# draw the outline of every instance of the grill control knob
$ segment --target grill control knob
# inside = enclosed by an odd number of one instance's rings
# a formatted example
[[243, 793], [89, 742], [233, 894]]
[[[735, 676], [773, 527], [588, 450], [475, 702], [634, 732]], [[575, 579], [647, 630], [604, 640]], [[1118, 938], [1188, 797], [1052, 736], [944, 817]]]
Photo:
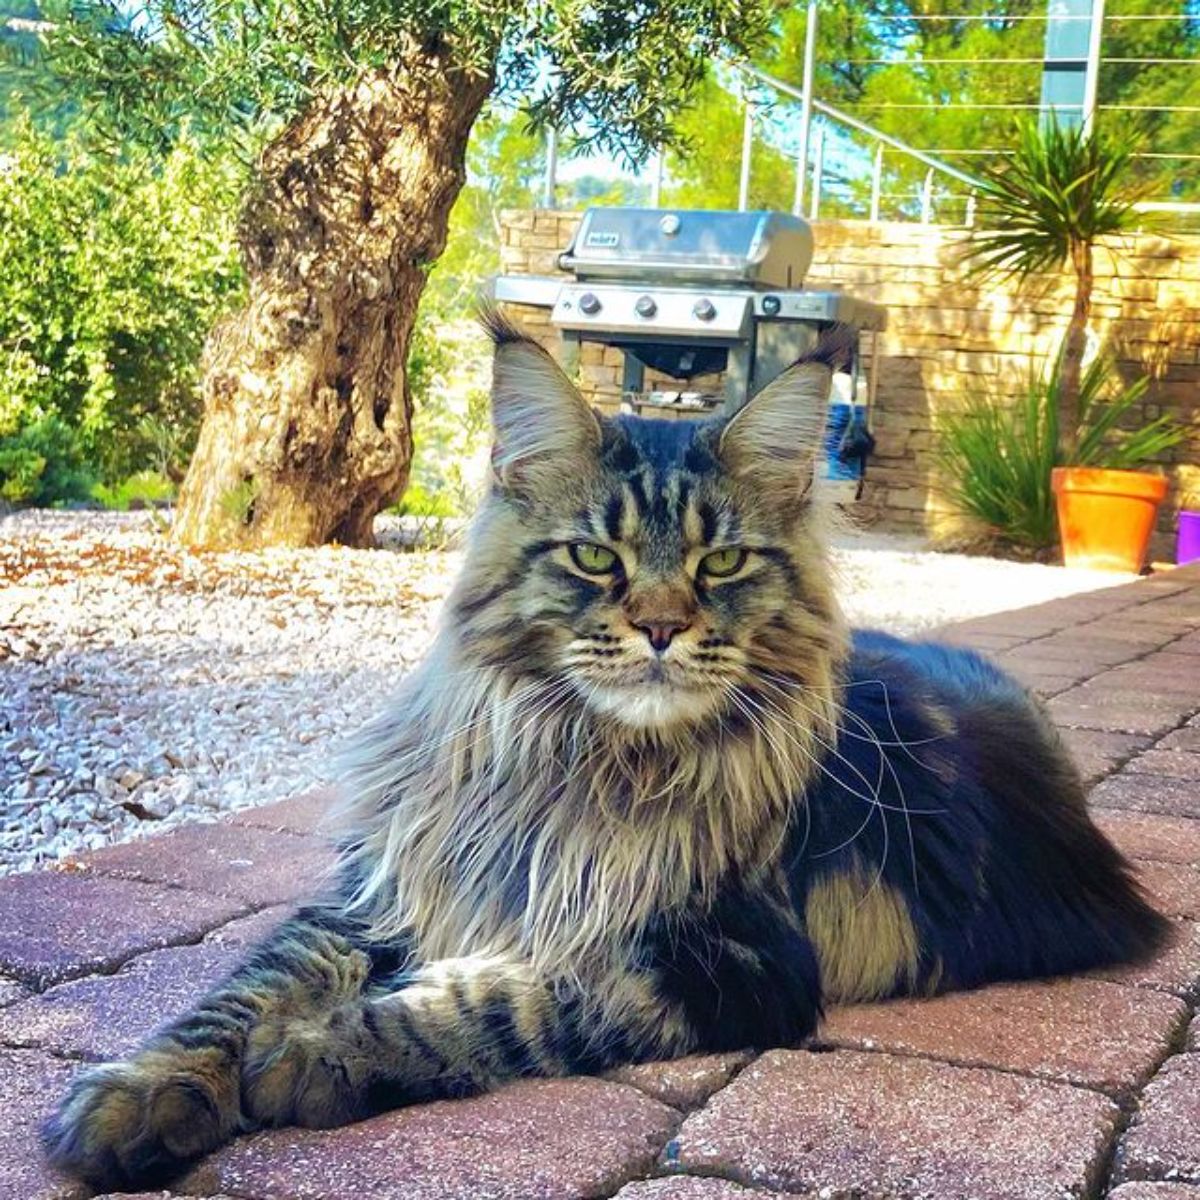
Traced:
[[697, 301], [693, 307], [693, 312], [694, 316], [703, 321], [708, 322], [715, 318], [717, 310], [711, 300], [704, 298]]
[[602, 306], [599, 297], [593, 293], [587, 292], [580, 297], [578, 303], [578, 309], [586, 315], [591, 316], [599, 312]]
[[780, 312], [782, 305], [781, 299], [775, 295], [767, 295], [762, 298], [761, 306], [763, 314], [767, 316], [775, 316]]
[[635, 311], [640, 317], [647, 318], [653, 317], [657, 311], [657, 305], [654, 299], [648, 295], [643, 295], [635, 302]]
[[677, 235], [681, 227], [681, 222], [679, 217], [674, 214], [667, 214], [660, 219], [659, 226], [660, 230], [665, 236], [672, 237]]

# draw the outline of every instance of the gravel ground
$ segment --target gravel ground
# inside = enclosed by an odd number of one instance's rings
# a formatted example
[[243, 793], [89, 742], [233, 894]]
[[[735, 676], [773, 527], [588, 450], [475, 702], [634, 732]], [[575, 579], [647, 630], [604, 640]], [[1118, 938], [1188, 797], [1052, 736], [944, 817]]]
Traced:
[[[323, 782], [337, 740], [367, 719], [423, 651], [458, 561], [455, 553], [323, 550], [187, 554], [166, 543], [155, 515], [30, 511], [0, 520], [0, 873], [65, 858], [74, 852], [293, 794]], [[1107, 575], [924, 552], [917, 540], [861, 533], [844, 538], [837, 555], [846, 606], [854, 621], [906, 632], [1121, 582]], [[380, 531], [394, 543], [399, 531], [385, 521]]]

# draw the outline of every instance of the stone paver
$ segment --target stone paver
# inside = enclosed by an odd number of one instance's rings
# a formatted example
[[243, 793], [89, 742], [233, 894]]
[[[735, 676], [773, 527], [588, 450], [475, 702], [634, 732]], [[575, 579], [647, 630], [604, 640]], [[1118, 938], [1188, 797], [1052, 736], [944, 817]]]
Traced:
[[1179, 998], [1095, 980], [1074, 979], [1042, 983], [1001, 985], [974, 992], [955, 993], [926, 1000], [899, 1001], [834, 1009], [819, 1033], [819, 1042], [840, 1046], [920, 1055], [969, 1066], [994, 1066], [1043, 1078], [1085, 1085], [1116, 1093], [1127, 1093], [1144, 1084], [1169, 1051], [1170, 1042], [1182, 1031], [1189, 1010]]
[[[962, 645], [974, 645], [975, 635], [1010, 637], [1022, 642], [1045, 637], [1067, 626], [1073, 621], [1069, 614], [1052, 611], [1051, 605], [1038, 605], [959, 622], [953, 626], [953, 640]], [[943, 636], [943, 631], [938, 630], [937, 637]]]
[[1200, 787], [1195, 782], [1152, 775], [1121, 772], [1100, 782], [1089, 795], [1089, 804], [1097, 808], [1109, 807], [1162, 815], [1200, 819]]
[[1187, 864], [1200, 863], [1200, 820], [1101, 808], [1093, 810], [1092, 817], [1099, 828], [1130, 858]]
[[246, 907], [242, 903], [179, 889], [108, 877], [43, 870], [0, 879], [0, 969], [38, 987], [97, 970], [111, 970], [135, 954], [175, 943], [198, 940], [204, 933], [238, 915]]
[[663, 1155], [665, 1165], [780, 1190], [841, 1196], [935, 1197], [939, 1200], [1010, 1200], [1087, 1194], [1099, 1175], [1119, 1111], [1113, 1102], [1099, 1093], [998, 1072], [959, 1067], [918, 1059], [845, 1051], [820, 1053], [773, 1051], [754, 1062], [702, 1110], [688, 1118]]
[[112, 976], [91, 976], [68, 982], [0, 1011], [0, 1042], [10, 1045], [39, 1047], [70, 1056], [99, 1060], [125, 1056], [133, 1051], [154, 1029], [189, 1010], [204, 992], [223, 979], [241, 952], [231, 946], [208, 944], [170, 948], [141, 955]]
[[1166, 991], [1193, 999], [1200, 990], [1200, 923], [1183, 920], [1177, 922], [1175, 935], [1168, 946], [1147, 962], [1120, 967], [1101, 969], [1092, 973], [1095, 977], [1140, 987]]
[[1080, 769], [1085, 781], [1089, 786], [1109, 773], [1130, 756], [1150, 744], [1149, 737], [1087, 729], [1063, 730], [1063, 739]]
[[1083, 728], [1156, 737], [1176, 727], [1194, 708], [1190, 698], [1185, 702], [1178, 697], [1161, 697], [1137, 691], [1115, 691], [1102, 687], [1078, 686], [1056, 695], [1046, 704], [1051, 717], [1056, 723], [1069, 728]]
[[1158, 862], [1143, 862], [1138, 865], [1138, 878], [1154, 906], [1168, 916], [1188, 918], [1194, 920], [1200, 919], [1200, 869], [1190, 864]]
[[0, 1049], [0, 1130], [4, 1131], [0, 1144], [0, 1197], [10, 1200], [72, 1200], [89, 1194], [86, 1190], [65, 1180], [50, 1169], [39, 1152], [38, 1129], [67, 1085], [75, 1069], [72, 1065], [34, 1051]]
[[1009, 633], [986, 632], [980, 627], [976, 628], [969, 625], [951, 625], [937, 631], [936, 635], [938, 639], [948, 644], [964, 646], [989, 654], [994, 657], [1002, 652], [1024, 644], [1029, 640], [1027, 636]]
[[756, 1189], [748, 1189], [734, 1183], [719, 1179], [683, 1176], [676, 1176], [636, 1182], [627, 1185], [616, 1194], [615, 1200], [752, 1200], [757, 1197], [783, 1194]]
[[1086, 671], [1069, 672], [1067, 663], [1054, 661], [1047, 662], [1014, 660], [999, 655], [998, 661], [1006, 670], [1028, 688], [1044, 697], [1052, 696], [1075, 686], [1089, 677]]
[[18, 981], [0, 976], [0, 1009], [12, 1004], [28, 995], [28, 989], [21, 985]]
[[682, 1111], [690, 1111], [703, 1105], [711, 1095], [726, 1085], [754, 1056], [748, 1052], [726, 1054], [689, 1056], [675, 1061], [657, 1062], [623, 1067], [609, 1073], [606, 1078], [635, 1087], [665, 1104]]
[[331, 788], [321, 788], [269, 804], [241, 810], [230, 817], [228, 822], [236, 826], [252, 826], [269, 830], [281, 830], [304, 834], [325, 834], [329, 831], [331, 809], [336, 799], [336, 793]]
[[204, 939], [206, 943], [215, 943], [229, 947], [240, 954], [258, 944], [288, 916], [295, 910], [293, 905], [277, 905], [237, 919], [214, 929]]
[[1156, 746], [1162, 749], [1176, 749], [1194, 752], [1200, 752], [1200, 726], [1190, 721], [1189, 724], [1166, 735]]
[[[1142, 773], [1196, 782], [1200, 780], [1200, 753], [1178, 748], [1157, 748], [1134, 757], [1129, 763], [1127, 769], [1135, 773]], [[1200, 692], [1200, 667], [1194, 685]]]
[[62, 1054], [100, 1060], [129, 1054], [156, 1028], [188, 1011], [204, 992], [222, 980], [250, 948], [276, 926], [291, 909], [287, 906], [278, 906], [233, 921], [212, 931], [200, 944], [157, 949], [134, 958], [113, 975], [91, 975], [61, 984], [39, 995], [26, 998], [0, 1013], [0, 1044], [40, 1047]]
[[1065, 631], [1002, 653], [998, 659], [1005, 667], [1028, 663], [1036, 667], [1058, 663], [1064, 673], [1074, 674], [1082, 681], [1100, 672], [1133, 659], [1148, 648], [1125, 640], [1114, 640], [1093, 635], [1087, 636], [1075, 631]]
[[1134, 1118], [1118, 1149], [1115, 1174], [1118, 1179], [1157, 1179], [1177, 1182], [1200, 1183], [1200, 1055], [1184, 1054], [1171, 1059], [1145, 1090]]
[[1155, 1182], [1135, 1182], [1120, 1185], [1109, 1193], [1110, 1200], [1200, 1200], [1200, 1187], [1195, 1187], [1184, 1184], [1178, 1184]]
[[487, 1096], [404, 1109], [353, 1126], [331, 1131], [286, 1130], [243, 1138], [213, 1155], [176, 1186], [187, 1195], [206, 1195], [222, 1190], [260, 1200], [343, 1200], [350, 1196], [375, 1200], [562, 1200], [608, 1194], [649, 1171], [659, 1151], [678, 1123], [679, 1114], [635, 1089], [594, 1079], [521, 1082]]
[[213, 895], [233, 898], [255, 907], [277, 904], [316, 892], [333, 860], [332, 851], [317, 839], [223, 823], [187, 825], [172, 833], [104, 848], [79, 860], [96, 873], [178, 886]]

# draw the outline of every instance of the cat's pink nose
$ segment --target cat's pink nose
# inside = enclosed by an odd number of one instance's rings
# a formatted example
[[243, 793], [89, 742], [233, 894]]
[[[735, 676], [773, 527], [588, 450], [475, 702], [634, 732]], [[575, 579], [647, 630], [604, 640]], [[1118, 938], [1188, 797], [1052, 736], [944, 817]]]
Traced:
[[675, 635], [690, 627], [691, 621], [684, 619], [662, 619], [660, 620], [633, 623], [647, 638], [652, 648], [658, 653], [662, 653], [666, 651]]

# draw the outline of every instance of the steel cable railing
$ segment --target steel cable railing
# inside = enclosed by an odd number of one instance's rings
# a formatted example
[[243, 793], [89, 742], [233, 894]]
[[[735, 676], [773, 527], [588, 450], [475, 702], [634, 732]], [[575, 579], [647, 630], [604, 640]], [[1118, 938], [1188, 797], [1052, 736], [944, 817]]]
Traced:
[[[831, 104], [815, 93], [818, 2], [807, 0], [801, 84], [794, 84], [745, 63], [722, 63], [722, 81], [744, 104], [742, 144], [737, 187], [737, 206], [747, 208], [753, 191], [755, 154], [767, 151], [793, 162], [793, 212], [819, 218], [823, 202], [837, 202], [839, 213], [875, 220], [896, 218], [929, 221], [949, 212], [971, 224], [978, 177], [969, 169], [1013, 153], [1001, 143], [994, 115], [1048, 112], [1047, 100], [1019, 94], [1008, 100], [951, 96], [934, 102], [860, 96]], [[1200, 95], [1200, 80], [1158, 103], [1113, 102], [1102, 88], [1104, 69], [1162, 71], [1200, 67], [1200, 58], [1135, 52], [1142, 46], [1122, 44], [1113, 32], [1108, 45], [1118, 52], [1105, 56], [1105, 30], [1190, 22], [1194, 38], [1200, 42], [1200, 12], [1105, 14], [1103, 0], [1091, 0], [1091, 12], [909, 14], [891, 18], [904, 43], [893, 58], [873, 54], [837, 60], [837, 68], [979, 71], [997, 66], [1024, 68], [1062, 61], [1019, 54], [990, 57], [913, 54], [906, 30], [934, 23], [986, 23], [1007, 34], [1009, 25], [1088, 22], [1086, 84], [1080, 97], [1051, 106], [1089, 125], [1098, 113], [1173, 116], [1200, 114], [1200, 103], [1172, 102]], [[1189, 174], [1189, 164], [1200, 161], [1200, 122], [1195, 140], [1182, 140], [1177, 126], [1170, 145], [1149, 145], [1133, 156], [1147, 164], [1178, 164], [1177, 172], [1161, 171], [1165, 193], [1141, 204], [1142, 209], [1200, 223], [1200, 204], [1186, 198], [1200, 192], [1200, 174]], [[904, 136], [883, 127], [888, 113], [925, 114], [933, 118], [956, 111], [981, 114], [970, 126], [990, 139], [984, 144], [953, 146], [936, 137], [937, 123], [920, 122], [936, 136], [923, 146], [904, 128]], [[654, 159], [647, 190], [654, 205], [670, 192], [670, 174], [661, 154]]]

